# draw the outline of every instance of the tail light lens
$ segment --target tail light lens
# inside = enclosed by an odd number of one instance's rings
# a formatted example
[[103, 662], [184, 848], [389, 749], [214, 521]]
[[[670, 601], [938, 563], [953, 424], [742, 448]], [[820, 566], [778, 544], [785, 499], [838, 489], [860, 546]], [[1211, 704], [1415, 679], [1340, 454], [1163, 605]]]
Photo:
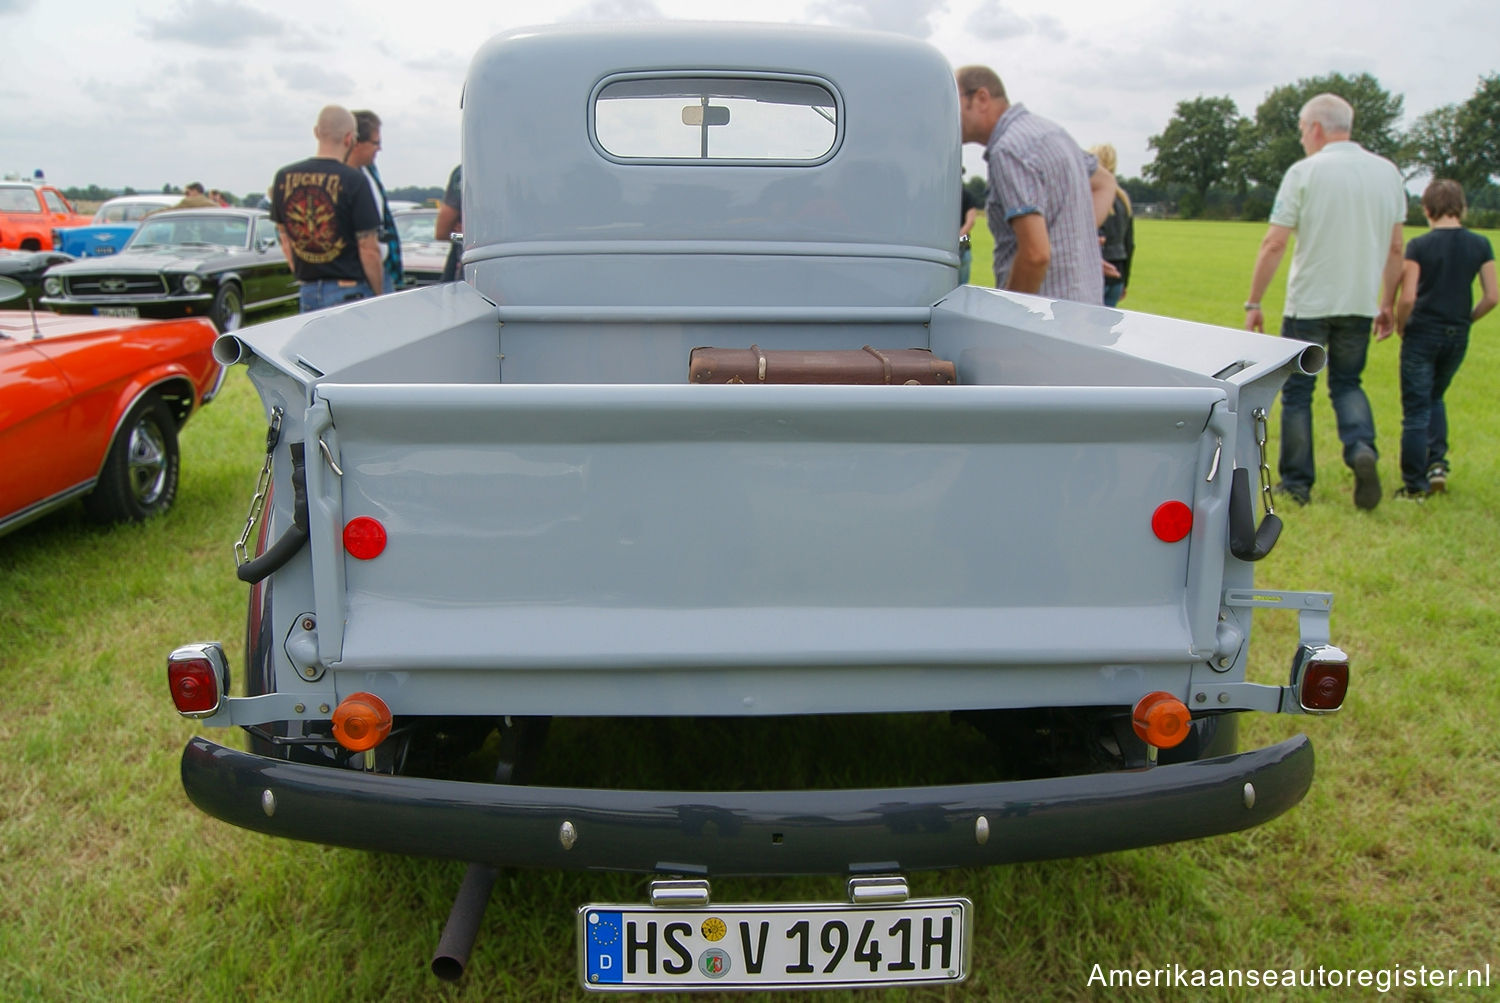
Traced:
[[383, 553], [387, 543], [387, 533], [382, 524], [374, 518], [366, 516], [359, 516], [349, 521], [345, 526], [343, 532], [343, 541], [347, 552], [358, 560], [371, 560]]
[[1153, 534], [1163, 542], [1174, 543], [1184, 539], [1191, 531], [1193, 523], [1192, 509], [1185, 503], [1176, 500], [1163, 503], [1154, 511], [1151, 522]]
[[1334, 646], [1302, 646], [1294, 660], [1291, 683], [1303, 712], [1319, 714], [1331, 713], [1340, 709], [1346, 697], [1349, 683], [1349, 667], [1347, 655]]
[[181, 646], [169, 655], [167, 669], [169, 690], [176, 708], [183, 716], [195, 718], [209, 717], [216, 713], [229, 688], [228, 664], [221, 645], [217, 641]]
[[1191, 714], [1183, 702], [1171, 694], [1164, 691], [1155, 691], [1141, 698], [1132, 712], [1132, 725], [1137, 736], [1149, 745], [1159, 748], [1172, 748], [1182, 743], [1187, 737], [1191, 729]]
[[356, 692], [345, 698], [335, 710], [332, 719], [334, 738], [345, 748], [351, 751], [363, 751], [375, 748], [389, 735], [392, 725], [392, 714], [383, 700], [376, 695], [366, 692]]

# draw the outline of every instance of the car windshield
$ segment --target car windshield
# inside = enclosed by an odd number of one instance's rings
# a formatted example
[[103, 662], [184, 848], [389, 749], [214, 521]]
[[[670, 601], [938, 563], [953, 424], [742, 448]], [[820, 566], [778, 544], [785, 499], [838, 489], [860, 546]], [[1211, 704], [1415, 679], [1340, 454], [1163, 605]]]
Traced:
[[138, 221], [153, 212], [165, 208], [163, 204], [148, 202], [124, 202], [122, 203], [107, 203], [98, 210], [94, 219], [95, 224], [129, 222]]
[[205, 244], [244, 248], [248, 245], [249, 220], [244, 217], [193, 215], [152, 216], [144, 221], [127, 245], [129, 249], [137, 250], [146, 247]]
[[0, 189], [0, 211], [11, 212], [25, 212], [36, 213], [40, 211], [36, 195], [32, 189], [25, 187], [6, 187]]
[[403, 242], [430, 242], [435, 240], [436, 211], [431, 212], [416, 212], [404, 213], [394, 216], [399, 238]]

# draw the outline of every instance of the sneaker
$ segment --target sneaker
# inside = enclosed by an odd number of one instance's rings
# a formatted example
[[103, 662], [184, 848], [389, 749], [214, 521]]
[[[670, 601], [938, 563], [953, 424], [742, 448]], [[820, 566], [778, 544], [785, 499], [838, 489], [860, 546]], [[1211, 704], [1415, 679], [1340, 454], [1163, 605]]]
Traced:
[[1371, 510], [1378, 506], [1381, 496], [1381, 489], [1377, 466], [1376, 454], [1369, 446], [1363, 446], [1356, 452], [1350, 464], [1355, 475], [1354, 504], [1360, 509]]
[[1397, 490], [1393, 496], [1394, 500], [1420, 503], [1424, 502], [1428, 493], [1406, 487]]
[[1426, 475], [1429, 487], [1429, 493], [1441, 493], [1446, 491], [1448, 475], [1448, 471], [1446, 467], [1439, 465], [1434, 465], [1428, 470]]
[[1283, 482], [1275, 485], [1272, 490], [1274, 495], [1291, 500], [1301, 507], [1309, 504], [1310, 498], [1308, 489], [1289, 485]]

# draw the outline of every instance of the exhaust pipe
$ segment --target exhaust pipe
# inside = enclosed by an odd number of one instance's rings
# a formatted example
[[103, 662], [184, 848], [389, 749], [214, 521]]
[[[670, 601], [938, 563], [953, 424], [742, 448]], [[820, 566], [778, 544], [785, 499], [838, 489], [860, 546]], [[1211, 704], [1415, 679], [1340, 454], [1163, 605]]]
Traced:
[[457, 894], [431, 964], [433, 974], [444, 981], [457, 982], [463, 974], [470, 955], [498, 873], [496, 868], [477, 863], [470, 864]]
[[[436, 977], [448, 982], [457, 982], [463, 975], [498, 874], [498, 868], [471, 862], [460, 886], [431, 963], [431, 970]], [[495, 784], [524, 784], [531, 760], [547, 734], [550, 718], [513, 718], [506, 716], [500, 722], [501, 751], [495, 770]]]

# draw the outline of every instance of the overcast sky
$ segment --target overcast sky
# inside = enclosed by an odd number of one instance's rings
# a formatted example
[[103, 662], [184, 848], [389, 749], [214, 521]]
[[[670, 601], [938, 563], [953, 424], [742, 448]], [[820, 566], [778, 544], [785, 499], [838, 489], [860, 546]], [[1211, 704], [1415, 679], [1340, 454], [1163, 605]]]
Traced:
[[[313, 153], [312, 122], [324, 103], [373, 108], [384, 118], [381, 169], [388, 187], [442, 184], [459, 154], [459, 97], [469, 59], [482, 40], [501, 30], [535, 22], [686, 18], [804, 22], [895, 31], [931, 41], [955, 66], [978, 61], [996, 68], [1014, 100], [1064, 125], [1081, 145], [1114, 142], [1123, 174], [1138, 175], [1151, 157], [1146, 141], [1165, 127], [1178, 100], [1228, 94], [1248, 116], [1275, 86], [1330, 72], [1371, 72], [1390, 93], [1405, 96], [1405, 126], [1421, 112], [1471, 96], [1481, 76], [1500, 70], [1500, 4], [1492, 0], [1365, 0], [1267, 0], [1219, 5], [1192, 0], [556, 0], [556, 6], [447, 0], [137, 0], [0, 0], [0, 35], [6, 52], [0, 67], [0, 174], [29, 176], [40, 167], [54, 184], [152, 189], [193, 180], [240, 194], [264, 189], [276, 167]], [[971, 171], [983, 169], [975, 146], [964, 157]]]

